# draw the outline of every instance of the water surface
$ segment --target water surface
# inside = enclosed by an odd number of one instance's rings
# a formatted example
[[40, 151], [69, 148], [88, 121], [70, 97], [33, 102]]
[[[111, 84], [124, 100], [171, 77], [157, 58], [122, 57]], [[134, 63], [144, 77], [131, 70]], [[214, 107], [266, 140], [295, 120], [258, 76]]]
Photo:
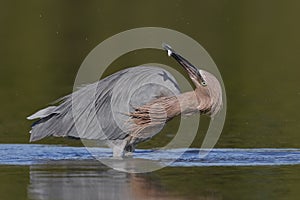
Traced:
[[[265, 166], [288, 165], [300, 165], [300, 149], [259, 148], [257, 149], [225, 148], [208, 150], [204, 150], [193, 148], [188, 149], [148, 150], [137, 149], [132, 157], [122, 159], [119, 161], [129, 162], [133, 163], [137, 160], [143, 159], [144, 160], [154, 161], [159, 164], [170, 163], [169, 167], [194, 167], [223, 166]], [[100, 161], [105, 159], [109, 159], [118, 161], [119, 159], [113, 159], [111, 150], [107, 148], [72, 147], [53, 145], [33, 145], [11, 144], [2, 144], [0, 147], [0, 165], [46, 165], [52, 161]], [[206, 156], [202, 157], [201, 152], [207, 152]]]
[[[300, 149], [214, 149], [204, 158], [199, 158], [199, 149], [189, 149], [177, 160], [167, 167], [154, 172], [138, 174], [121, 172], [110, 168], [95, 159], [87, 149], [82, 147], [71, 147], [52, 145], [26, 145], [9, 144], [0, 146], [0, 174], [3, 180], [0, 186], [1, 195], [5, 199], [14, 199], [20, 196], [30, 199], [104, 199], [108, 200], [113, 199], [241, 199], [286, 199], [292, 199], [297, 197], [300, 178], [299, 172], [300, 168]], [[163, 151], [147, 150], [137, 150], [133, 157], [123, 162], [130, 162], [132, 167], [135, 161], [142, 159], [163, 162], [176, 156], [185, 149], [172, 149]], [[93, 149], [101, 159], [109, 159], [113, 153], [108, 149], [104, 148]], [[149, 155], [155, 151], [155, 156]], [[287, 180], [291, 184], [284, 184]]]

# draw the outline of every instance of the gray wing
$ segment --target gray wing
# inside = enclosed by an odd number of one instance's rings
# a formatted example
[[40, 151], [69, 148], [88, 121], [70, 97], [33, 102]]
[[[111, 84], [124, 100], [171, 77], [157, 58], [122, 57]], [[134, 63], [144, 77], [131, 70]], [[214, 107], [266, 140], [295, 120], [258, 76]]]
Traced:
[[156, 67], [140, 66], [126, 69], [111, 75], [95, 83], [88, 85], [61, 99], [61, 103], [57, 106], [51, 106], [41, 110], [27, 118], [32, 119], [41, 118], [32, 125], [31, 136], [30, 141], [35, 141], [43, 138], [47, 136], [55, 136], [62, 137], [67, 136], [86, 139], [111, 140], [123, 139], [128, 136], [128, 132], [131, 126], [130, 122], [129, 113], [133, 111], [137, 107], [141, 106], [159, 97], [166, 96], [178, 95], [180, 92], [178, 85], [174, 77], [167, 71], [161, 68]]

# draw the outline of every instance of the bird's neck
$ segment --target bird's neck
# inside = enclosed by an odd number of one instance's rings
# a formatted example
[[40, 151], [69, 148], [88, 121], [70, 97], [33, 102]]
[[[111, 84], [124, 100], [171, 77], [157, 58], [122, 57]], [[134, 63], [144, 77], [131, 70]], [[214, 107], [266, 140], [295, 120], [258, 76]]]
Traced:
[[203, 94], [199, 95], [199, 93], [196, 88], [196, 90], [194, 91], [186, 92], [177, 96], [169, 97], [171, 99], [162, 99], [162, 101], [165, 101], [165, 109], [167, 113], [168, 119], [171, 119], [181, 114], [182, 115], [190, 115], [198, 113], [206, 113], [209, 109], [211, 105], [209, 96]]
[[149, 124], [160, 124], [170, 120], [179, 115], [190, 115], [198, 113], [205, 113], [210, 107], [210, 98], [206, 95], [200, 94], [197, 90], [188, 92], [175, 96], [165, 97], [161, 97], [147, 104], [140, 107], [136, 108], [134, 112], [129, 115], [134, 119], [135, 123], [140, 125]]

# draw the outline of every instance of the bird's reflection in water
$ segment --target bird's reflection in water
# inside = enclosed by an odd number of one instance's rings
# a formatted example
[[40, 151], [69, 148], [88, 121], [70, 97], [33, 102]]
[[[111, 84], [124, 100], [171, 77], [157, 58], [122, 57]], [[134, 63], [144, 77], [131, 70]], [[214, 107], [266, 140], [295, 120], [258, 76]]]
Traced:
[[146, 174], [132, 174], [118, 171], [111, 169], [97, 161], [53, 161], [46, 165], [38, 165], [30, 166], [30, 183], [28, 187], [28, 194], [30, 199], [62, 199], [66, 200], [85, 199], [103, 199], [107, 200], [114, 199], [112, 200], [121, 199], [164, 199], [164, 190], [159, 183], [159, 181], [154, 180]]
[[[82, 161], [54, 161], [50, 162], [46, 165], [36, 165], [30, 166], [30, 182], [28, 188], [28, 195], [30, 199], [52, 200], [53, 199], [75, 200], [80, 199], [94, 199], [115, 200], [120, 199], [124, 200], [131, 199], [160, 199], [164, 200], [171, 199], [187, 199], [176, 191], [172, 191], [172, 188], [166, 188], [160, 181], [164, 178], [152, 173], [140, 173], [142, 174], [127, 173], [114, 170], [102, 164], [98, 161], [93, 160], [89, 161], [86, 160]], [[210, 195], [205, 194], [205, 199], [221, 199], [219, 195], [215, 196], [214, 194]]]

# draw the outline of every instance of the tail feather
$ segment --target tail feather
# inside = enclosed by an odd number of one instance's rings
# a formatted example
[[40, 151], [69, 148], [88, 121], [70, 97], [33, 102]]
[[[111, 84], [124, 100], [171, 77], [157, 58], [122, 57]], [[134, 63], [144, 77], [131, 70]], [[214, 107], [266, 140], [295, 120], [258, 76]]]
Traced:
[[47, 129], [42, 129], [42, 132], [41, 129], [43, 126], [43, 124], [48, 122], [48, 120], [49, 120], [57, 114], [53, 113], [54, 114], [49, 115], [46, 117], [40, 119], [32, 124], [32, 128], [30, 132], [31, 136], [30, 137], [30, 142], [36, 141], [48, 136], [52, 135], [53, 134], [51, 130], [50, 132], [50, 129], [46, 130]]
[[29, 133], [31, 134], [30, 138], [30, 142], [34, 141], [39, 140], [47, 136], [51, 135], [51, 133], [47, 131], [40, 132], [36, 130], [39, 129], [39, 126], [51, 119], [54, 116], [58, 114], [59, 113], [55, 111], [57, 107], [55, 106], [50, 106], [39, 111], [26, 118], [30, 120], [36, 119], [40, 119], [38, 120], [32, 124], [32, 128]]
[[31, 120], [39, 118], [44, 118], [54, 113], [55, 113], [56, 106], [50, 106], [48, 107], [38, 111], [30, 116], [27, 117], [28, 120]]

